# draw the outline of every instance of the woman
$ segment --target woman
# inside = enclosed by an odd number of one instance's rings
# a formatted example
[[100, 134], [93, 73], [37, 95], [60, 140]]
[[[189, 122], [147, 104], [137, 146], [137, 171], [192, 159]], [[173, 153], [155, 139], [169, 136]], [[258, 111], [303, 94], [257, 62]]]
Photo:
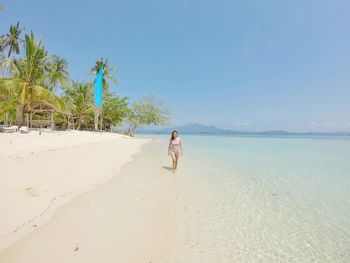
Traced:
[[173, 162], [172, 167], [174, 173], [177, 169], [178, 161], [180, 154], [183, 155], [182, 147], [182, 143], [180, 138], [178, 136], [178, 132], [174, 130], [171, 135], [171, 138], [169, 142], [168, 151], [168, 155], [172, 155], [171, 156]]

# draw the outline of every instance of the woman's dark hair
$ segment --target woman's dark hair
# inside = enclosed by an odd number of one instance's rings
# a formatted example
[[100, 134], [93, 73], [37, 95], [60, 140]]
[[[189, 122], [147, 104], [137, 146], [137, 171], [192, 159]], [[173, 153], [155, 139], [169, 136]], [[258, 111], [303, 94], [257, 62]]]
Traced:
[[171, 140], [174, 140], [175, 139], [174, 134], [174, 133], [178, 134], [179, 133], [175, 130], [174, 130], [171, 135]]

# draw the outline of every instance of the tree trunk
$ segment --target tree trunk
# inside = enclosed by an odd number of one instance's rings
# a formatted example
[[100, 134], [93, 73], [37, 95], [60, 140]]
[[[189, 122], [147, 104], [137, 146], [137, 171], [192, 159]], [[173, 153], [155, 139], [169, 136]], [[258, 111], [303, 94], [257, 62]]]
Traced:
[[51, 113], [51, 123], [50, 124], [52, 132], [53, 131], [55, 130], [54, 115], [55, 114]]
[[80, 114], [78, 121], [78, 125], [77, 130], [80, 130], [84, 120], [86, 118], [85, 114], [81, 115]]
[[12, 52], [12, 47], [11, 45], [9, 49], [8, 56], [7, 57], [9, 58]]
[[131, 124], [128, 129], [128, 135], [131, 136], [132, 136], [131, 131]]
[[99, 107], [95, 107], [95, 111], [94, 122], [94, 126], [96, 132], [98, 129], [99, 112]]
[[8, 113], [5, 113], [4, 122], [4, 123], [7, 128], [8, 124], [8, 120], [9, 118], [8, 117]]
[[130, 125], [128, 129], [128, 135], [131, 137], [133, 137], [135, 132], [136, 126], [134, 125]]
[[82, 120], [81, 116], [78, 120], [78, 125], [77, 130], [80, 130], [81, 124], [81, 118]]
[[16, 124], [20, 126], [24, 125], [24, 105], [20, 104], [17, 106], [16, 115]]

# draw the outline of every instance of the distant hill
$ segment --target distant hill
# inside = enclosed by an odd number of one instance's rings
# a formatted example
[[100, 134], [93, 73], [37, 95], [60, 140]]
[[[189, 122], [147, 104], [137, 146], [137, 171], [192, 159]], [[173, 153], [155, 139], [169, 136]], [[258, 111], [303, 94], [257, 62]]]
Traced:
[[316, 133], [308, 132], [304, 133], [294, 132], [289, 132], [282, 130], [262, 131], [258, 132], [252, 131], [237, 131], [225, 129], [221, 129], [213, 125], [204, 125], [197, 123], [186, 124], [186, 125], [167, 128], [155, 130], [139, 130], [138, 133], [143, 133], [170, 134], [173, 130], [177, 130], [180, 134], [220, 134], [243, 135], [349, 135], [349, 132], [324, 133]]
[[155, 132], [162, 133], [170, 133], [174, 130], [177, 130], [182, 133], [188, 133], [195, 134], [206, 133], [215, 134], [224, 133], [227, 131], [222, 129], [215, 127], [217, 126], [210, 125], [210, 126], [198, 124], [199, 123], [193, 123], [191, 124], [186, 124], [188, 125], [174, 127], [157, 130], [155, 130]]

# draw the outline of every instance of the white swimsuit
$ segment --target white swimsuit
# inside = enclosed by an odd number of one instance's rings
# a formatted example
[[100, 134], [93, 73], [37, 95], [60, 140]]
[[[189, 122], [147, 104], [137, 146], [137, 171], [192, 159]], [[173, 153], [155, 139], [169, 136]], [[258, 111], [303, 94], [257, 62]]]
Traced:
[[177, 139], [172, 140], [171, 143], [171, 152], [175, 154], [180, 154], [180, 140], [176, 138]]

